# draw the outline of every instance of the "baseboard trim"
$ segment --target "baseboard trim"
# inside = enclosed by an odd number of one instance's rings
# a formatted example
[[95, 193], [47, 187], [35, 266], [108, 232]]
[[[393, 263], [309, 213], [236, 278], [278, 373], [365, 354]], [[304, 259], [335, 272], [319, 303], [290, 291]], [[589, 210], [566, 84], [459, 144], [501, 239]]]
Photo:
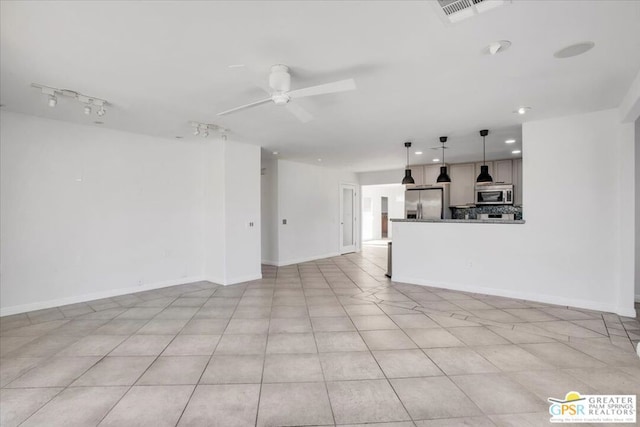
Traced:
[[341, 254], [338, 252], [333, 252], [331, 253], [324, 254], [313, 256], [300, 258], [292, 259], [280, 262], [273, 264], [279, 267], [313, 261], [321, 259], [340, 256]]
[[263, 260], [262, 259], [261, 264], [266, 265], [274, 266], [278, 266], [278, 263], [275, 261], [267, 260]]
[[227, 280], [224, 284], [225, 286], [251, 281], [262, 279], [262, 275], [261, 273], [259, 274], [250, 275], [246, 276], [243, 276]]
[[194, 282], [202, 281], [206, 279], [201, 276], [188, 277], [158, 282], [135, 287], [120, 288], [116, 289], [91, 293], [82, 295], [32, 303], [0, 308], [0, 317], [27, 312], [55, 307], [107, 298], [135, 293]]
[[423, 286], [427, 286], [459, 291], [477, 293], [526, 300], [571, 307], [615, 313], [627, 317], [636, 317], [636, 311], [632, 308], [609, 305], [587, 300], [575, 299], [568, 298], [536, 293], [522, 292], [464, 284], [441, 282], [427, 281], [421, 279], [399, 276], [393, 273], [392, 282], [413, 284]]
[[206, 277], [205, 280], [219, 285], [226, 286], [250, 281], [262, 279], [262, 273], [244, 276], [239, 277], [231, 279], [223, 279], [211, 277]]

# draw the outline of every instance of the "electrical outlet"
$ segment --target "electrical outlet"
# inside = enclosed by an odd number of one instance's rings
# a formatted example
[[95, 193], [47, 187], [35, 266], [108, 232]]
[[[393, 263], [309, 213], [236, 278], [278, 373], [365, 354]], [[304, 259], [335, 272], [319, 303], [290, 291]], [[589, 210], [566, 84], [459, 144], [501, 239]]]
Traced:
[[285, 219], [283, 219], [282, 222], [283, 225], [286, 225], [287, 224], [287, 220]]

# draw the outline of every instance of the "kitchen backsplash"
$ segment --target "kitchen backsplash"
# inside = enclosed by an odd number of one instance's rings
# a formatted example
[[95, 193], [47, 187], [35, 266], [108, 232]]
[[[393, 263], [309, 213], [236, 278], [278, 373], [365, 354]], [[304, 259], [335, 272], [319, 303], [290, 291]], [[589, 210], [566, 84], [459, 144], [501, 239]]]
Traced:
[[490, 214], [515, 214], [515, 220], [522, 220], [523, 218], [521, 206], [504, 205], [488, 205], [486, 206], [470, 207], [466, 208], [456, 207], [450, 207], [452, 214], [452, 219], [466, 219], [466, 215], [468, 214], [468, 219], [477, 219], [478, 215], [483, 213]]

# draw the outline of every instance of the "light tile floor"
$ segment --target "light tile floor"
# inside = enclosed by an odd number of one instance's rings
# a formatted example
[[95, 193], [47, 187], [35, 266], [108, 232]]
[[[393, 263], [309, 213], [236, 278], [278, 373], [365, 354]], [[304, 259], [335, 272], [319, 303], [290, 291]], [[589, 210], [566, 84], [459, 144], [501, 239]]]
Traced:
[[640, 338], [639, 321], [607, 313], [390, 282], [384, 275], [386, 247], [365, 246], [364, 252], [277, 269], [265, 266], [263, 280], [223, 287], [206, 281], [0, 318], [0, 425], [5, 426], [239, 426], [352, 425], [375, 423], [380, 426], [548, 426], [547, 397], [563, 397], [566, 392], [640, 394], [640, 362], [633, 348]]

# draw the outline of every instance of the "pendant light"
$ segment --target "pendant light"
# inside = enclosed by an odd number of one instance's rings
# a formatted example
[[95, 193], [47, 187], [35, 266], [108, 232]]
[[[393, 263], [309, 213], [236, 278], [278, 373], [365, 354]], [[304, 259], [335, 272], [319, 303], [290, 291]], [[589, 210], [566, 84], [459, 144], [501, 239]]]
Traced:
[[489, 132], [488, 130], [480, 130], [480, 134], [483, 138], [483, 164], [481, 167], [481, 171], [477, 178], [476, 183], [489, 183], [493, 182], [493, 178], [491, 176], [488, 171], [488, 167], [486, 164], [486, 160], [485, 156], [486, 154], [486, 150], [485, 139]]
[[447, 140], [447, 136], [442, 136], [444, 137], [440, 137], [440, 141], [442, 144], [442, 165], [440, 168], [440, 174], [437, 178], [437, 182], [440, 183], [449, 183], [452, 181], [451, 180], [447, 172], [447, 167], [445, 164], [445, 156], [444, 152], [445, 148], [445, 144]]
[[404, 145], [406, 147], [407, 151], [407, 167], [405, 170], [405, 175], [402, 181], [403, 186], [404, 185], [411, 184], [415, 184], [415, 180], [412, 178], [411, 173], [411, 169], [408, 168], [409, 162], [409, 149], [413, 143], [409, 142], [405, 142]]

